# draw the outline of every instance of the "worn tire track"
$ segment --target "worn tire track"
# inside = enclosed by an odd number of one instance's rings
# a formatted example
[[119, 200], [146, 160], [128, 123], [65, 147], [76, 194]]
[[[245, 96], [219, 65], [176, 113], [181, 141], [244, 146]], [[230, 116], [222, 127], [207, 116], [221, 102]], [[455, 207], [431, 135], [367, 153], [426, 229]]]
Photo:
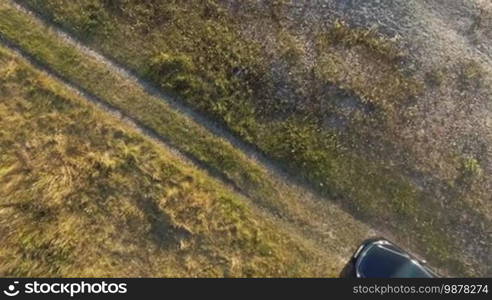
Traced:
[[[141, 87], [145, 92], [166, 102], [173, 109], [206, 129], [213, 134], [222, 138], [244, 154], [252, 161], [266, 170], [269, 176], [280, 188], [293, 192], [299, 196], [299, 200], [309, 211], [313, 211], [327, 217], [326, 222], [317, 224], [319, 228], [300, 228], [298, 224], [281, 216], [275, 215], [265, 207], [258, 207], [247, 193], [220, 172], [212, 169], [194, 157], [182, 152], [172, 145], [165, 139], [154, 131], [115, 107], [104, 101], [75, 83], [67, 79], [13, 43], [0, 36], [0, 43], [12, 50], [32, 64], [43, 73], [63, 83], [71, 91], [134, 128], [138, 132], [151, 140], [155, 143], [169, 150], [184, 161], [206, 171], [210, 175], [220, 180], [234, 191], [243, 195], [250, 202], [250, 206], [257, 212], [285, 228], [294, 235], [308, 239], [313, 246], [321, 251], [337, 257], [338, 264], [343, 264], [360, 241], [356, 238], [351, 245], [336, 244], [340, 237], [349, 234], [351, 229], [359, 232], [355, 236], [371, 237], [377, 232], [355, 219], [337, 205], [318, 195], [301, 180], [290, 175], [278, 164], [270, 160], [253, 146], [241, 141], [217, 123], [199, 114], [183, 104], [173, 96], [158, 89], [148, 82], [137, 77], [132, 71], [105, 57], [57, 27], [48, 20], [14, 1], [12, 5], [17, 9], [35, 18], [40, 25], [46, 27], [72, 46], [84, 54], [93, 58], [127, 80]], [[391, 234], [385, 232], [386, 237]]]

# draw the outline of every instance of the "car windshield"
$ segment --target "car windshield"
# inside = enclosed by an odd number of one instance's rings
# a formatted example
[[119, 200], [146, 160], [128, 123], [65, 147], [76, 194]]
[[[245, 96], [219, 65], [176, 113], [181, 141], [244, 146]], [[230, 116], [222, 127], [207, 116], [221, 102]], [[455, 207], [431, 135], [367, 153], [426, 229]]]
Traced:
[[414, 262], [395, 248], [385, 245], [373, 245], [362, 256], [358, 264], [358, 272], [363, 277], [388, 278], [393, 278], [397, 277], [402, 278], [411, 278], [415, 277], [420, 278], [427, 278], [432, 277], [424, 268]]

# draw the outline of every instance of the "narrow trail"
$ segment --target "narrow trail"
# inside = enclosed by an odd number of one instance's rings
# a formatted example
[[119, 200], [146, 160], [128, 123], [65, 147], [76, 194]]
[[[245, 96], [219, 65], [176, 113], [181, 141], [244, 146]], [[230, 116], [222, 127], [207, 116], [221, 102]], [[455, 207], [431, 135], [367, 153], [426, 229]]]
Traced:
[[291, 238], [301, 241], [323, 257], [336, 260], [336, 264], [343, 266], [347, 257], [341, 253], [334, 253], [327, 251], [323, 247], [319, 241], [311, 236], [306, 236], [304, 231], [296, 227], [297, 226], [272, 214], [268, 211], [259, 207], [244, 193], [226, 178], [220, 174], [213, 174], [206, 165], [184, 154], [166, 141], [151, 129], [147, 128], [118, 109], [107, 104], [102, 100], [88, 92], [71, 83], [37, 62], [22, 50], [5, 40], [0, 35], [0, 45], [7, 48], [20, 58], [25, 60], [36, 68], [38, 72], [45, 76], [61, 83], [70, 92], [84, 100], [89, 101], [92, 105], [124, 123], [148, 140], [170, 152], [184, 163], [195, 167], [195, 168], [204, 172], [223, 183], [225, 187], [236, 193], [240, 194], [254, 212], [269, 221], [284, 229], [282, 231], [289, 233]]
[[[28, 8], [14, 0], [12, 3], [14, 7], [23, 12], [32, 16], [55, 33], [69, 44], [75, 47], [83, 53], [95, 59], [99, 62], [125, 78], [137, 84], [141, 87], [149, 94], [157, 97], [168, 104], [171, 108], [184, 115], [205, 128], [215, 135], [224, 139], [245, 154], [250, 158], [262, 164], [265, 168], [269, 169], [272, 173], [277, 174], [283, 177], [291, 177], [280, 165], [273, 162], [253, 146], [244, 142], [236, 137], [230, 132], [222, 126], [213, 120], [198, 113], [189, 107], [185, 105], [173, 95], [165, 92], [157, 88], [150, 82], [141, 78], [131, 70], [116, 62], [104, 56], [83, 44], [82, 42], [68, 33], [61, 29], [41, 15], [28, 9]], [[289, 178], [291, 181], [296, 179]]]
[[[352, 238], [349, 244], [340, 243], [340, 239], [349, 240], [352, 233], [358, 237], [368, 237], [377, 235], [377, 231], [356, 219], [333, 202], [320, 196], [302, 180], [294, 177], [278, 164], [270, 160], [253, 146], [242, 141], [216, 122], [196, 112], [182, 103], [173, 96], [158, 89], [150, 83], [140, 78], [132, 71], [98, 53], [64, 31], [42, 16], [28, 9], [15, 1], [10, 1], [15, 8], [31, 16], [43, 26], [54, 32], [67, 43], [76, 48], [84, 54], [95, 59], [112, 71], [142, 88], [147, 93], [165, 102], [173, 109], [208, 130], [211, 134], [220, 137], [229, 143], [266, 171], [271, 179], [280, 189], [289, 191], [299, 196], [299, 202], [309, 210], [327, 217], [323, 222], [315, 221], [317, 228], [309, 228], [275, 215], [266, 209], [255, 204], [248, 194], [221, 173], [211, 168], [195, 158], [180, 151], [152, 129], [142, 124], [138, 121], [71, 81], [66, 79], [48, 66], [39, 61], [21, 48], [0, 36], [0, 44], [10, 49], [33, 65], [43, 73], [63, 83], [69, 90], [92, 103], [99, 108], [121, 120], [157, 144], [167, 149], [187, 163], [193, 165], [219, 180], [234, 191], [244, 196], [256, 212], [273, 221], [282, 225], [289, 232], [311, 244], [315, 248], [337, 260], [339, 265], [343, 264], [360, 241], [356, 238]], [[390, 232], [383, 235], [391, 237]]]
[[[156, 87], [153, 83], [141, 78], [131, 70], [83, 44], [80, 40], [61, 29], [55, 24], [38, 13], [31, 10], [15, 0], [10, 1], [15, 8], [33, 17], [39, 22], [55, 33], [70, 45], [75, 47], [84, 54], [91, 57], [111, 70], [131, 82], [142, 88], [146, 93], [155, 97], [166, 103], [174, 110], [207, 130], [214, 135], [220, 137], [242, 153], [252, 161], [258, 164], [277, 180], [284, 182], [289, 185], [293, 185], [298, 188], [302, 188], [303, 192], [318, 196], [306, 182], [289, 174], [279, 163], [274, 162], [270, 159], [253, 145], [247, 143], [238, 138], [227, 129], [217, 122], [195, 111], [181, 101], [173, 95], [165, 92]], [[32, 57], [28, 57], [31, 62], [57, 76], [61, 80], [81, 91], [88, 95], [92, 94], [72, 82], [66, 80], [48, 67], [38, 62]], [[92, 95], [91, 100], [96, 100], [108, 110], [121, 115], [130, 120], [129, 116], [121, 112], [119, 109], [108, 104], [103, 100]], [[159, 139], [163, 142], [163, 138], [149, 128], [148, 128], [133, 119], [131, 120], [149, 135]], [[230, 180], [217, 172], [213, 172], [215, 176], [220, 177], [229, 184], [234, 185]], [[30, 56], [24, 51], [14, 45], [10, 45], [11, 48], [16, 48], [17, 52], [22, 52], [22, 56]], [[207, 167], [195, 159], [190, 159], [203, 168]], [[240, 190], [236, 185], [235, 189]], [[166, 144], [170, 147], [170, 143]]]
[[[39, 69], [62, 82], [75, 93], [95, 104], [101, 109], [115, 116], [129, 125], [142, 135], [146, 137], [175, 154], [185, 161], [206, 172], [211, 176], [221, 181], [236, 193], [243, 195], [257, 213], [265, 216], [304, 240], [310, 240], [317, 249], [340, 259], [347, 259], [351, 251], [360, 241], [361, 236], [383, 235], [398, 243], [403, 242], [408, 249], [412, 250], [411, 240], [401, 241], [381, 225], [373, 225], [372, 229], [356, 213], [352, 214], [334, 201], [323, 196], [316, 192], [316, 188], [298, 176], [289, 172], [283, 165], [271, 159], [251, 144], [244, 142], [220, 123], [192, 109], [177, 97], [163, 91], [147, 80], [140, 78], [138, 74], [122, 64], [97, 52], [66, 31], [48, 18], [29, 8], [20, 0], [9, 0], [10, 5], [22, 12], [28, 14], [43, 27], [48, 29], [69, 45], [74, 47], [81, 53], [90, 57], [111, 71], [139, 87], [148, 94], [166, 103], [170, 108], [194, 123], [202, 127], [210, 134], [221, 138], [247, 157], [248, 161], [257, 165], [268, 173], [268, 179], [274, 183], [276, 188], [298, 196], [300, 205], [308, 211], [324, 217], [304, 223], [290, 218], [291, 215], [279, 215], [267, 206], [263, 206], [250, 196], [251, 192], [238, 186], [220, 171], [212, 168], [208, 165], [180, 150], [173, 143], [119, 109], [108, 104], [103, 97], [97, 97], [90, 91], [83, 88], [73, 81], [68, 80], [61, 76], [48, 65], [38, 61], [22, 49], [0, 37], [0, 44], [4, 44], [29, 61]], [[442, 28], [447, 28], [446, 23], [444, 19]], [[487, 61], [485, 56], [481, 61]]]

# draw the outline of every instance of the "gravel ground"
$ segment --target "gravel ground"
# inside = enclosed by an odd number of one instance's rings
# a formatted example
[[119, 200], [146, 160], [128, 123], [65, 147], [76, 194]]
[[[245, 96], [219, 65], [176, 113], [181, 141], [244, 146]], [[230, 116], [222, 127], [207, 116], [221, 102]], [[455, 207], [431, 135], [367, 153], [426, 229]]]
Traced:
[[[242, 12], [251, 4], [259, 11], [268, 11], [274, 8], [279, 18], [273, 22], [260, 17], [255, 23], [244, 21], [244, 35], [257, 40], [273, 58], [278, 51], [276, 34], [283, 30], [293, 33], [296, 43], [302, 47], [304, 70], [308, 70], [318, 63], [314, 48], [316, 34], [333, 24], [337, 20], [342, 20], [352, 27], [373, 29], [383, 36], [396, 42], [407, 55], [401, 67], [426, 83], [425, 91], [417, 98], [396, 108], [396, 126], [380, 133], [392, 137], [394, 150], [380, 146], [368, 151], [368, 159], [384, 157], [413, 180], [416, 185], [442, 207], [442, 211], [436, 212], [436, 219], [446, 214], [460, 216], [444, 230], [446, 234], [453, 231], [453, 236], [461, 246], [462, 255], [469, 258], [471, 268], [480, 269], [479, 274], [492, 274], [491, 235], [492, 198], [490, 192], [492, 188], [492, 3], [488, 0], [342, 0], [287, 1], [282, 5], [273, 5], [267, 1], [249, 1], [245, 4], [223, 0], [229, 9], [240, 16], [247, 16]], [[290, 73], [282, 59], [274, 60], [273, 69], [277, 82], [278, 98], [287, 98], [303, 84], [307, 84], [307, 80], [293, 80], [297, 75]], [[331, 115], [326, 121], [327, 125], [338, 129], [350, 126], [346, 119]], [[476, 177], [470, 181], [464, 179], [464, 164], [477, 163]], [[306, 99], [301, 96], [296, 100], [292, 95], [290, 101], [301, 107], [306, 104]], [[345, 63], [350, 64], [355, 56], [347, 52]], [[433, 74], [439, 74], [439, 84], [434, 83]], [[358, 99], [351, 99], [350, 103], [358, 103]], [[462, 208], [460, 201], [466, 204], [467, 209]], [[361, 105], [351, 105], [353, 110]]]

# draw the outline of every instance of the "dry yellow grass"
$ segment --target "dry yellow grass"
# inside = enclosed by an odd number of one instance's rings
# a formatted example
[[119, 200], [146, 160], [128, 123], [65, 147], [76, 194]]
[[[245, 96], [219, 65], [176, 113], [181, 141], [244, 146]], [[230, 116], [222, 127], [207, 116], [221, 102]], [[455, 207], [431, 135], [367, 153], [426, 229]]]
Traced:
[[0, 49], [0, 276], [49, 276], [187, 276], [331, 276], [336, 274], [330, 267], [331, 262], [300, 240], [289, 236], [270, 221], [253, 213], [245, 199], [186, 163], [162, 147], [136, 133], [133, 129], [111, 115], [101, 111], [49, 77], [37, 71], [4, 48]]

